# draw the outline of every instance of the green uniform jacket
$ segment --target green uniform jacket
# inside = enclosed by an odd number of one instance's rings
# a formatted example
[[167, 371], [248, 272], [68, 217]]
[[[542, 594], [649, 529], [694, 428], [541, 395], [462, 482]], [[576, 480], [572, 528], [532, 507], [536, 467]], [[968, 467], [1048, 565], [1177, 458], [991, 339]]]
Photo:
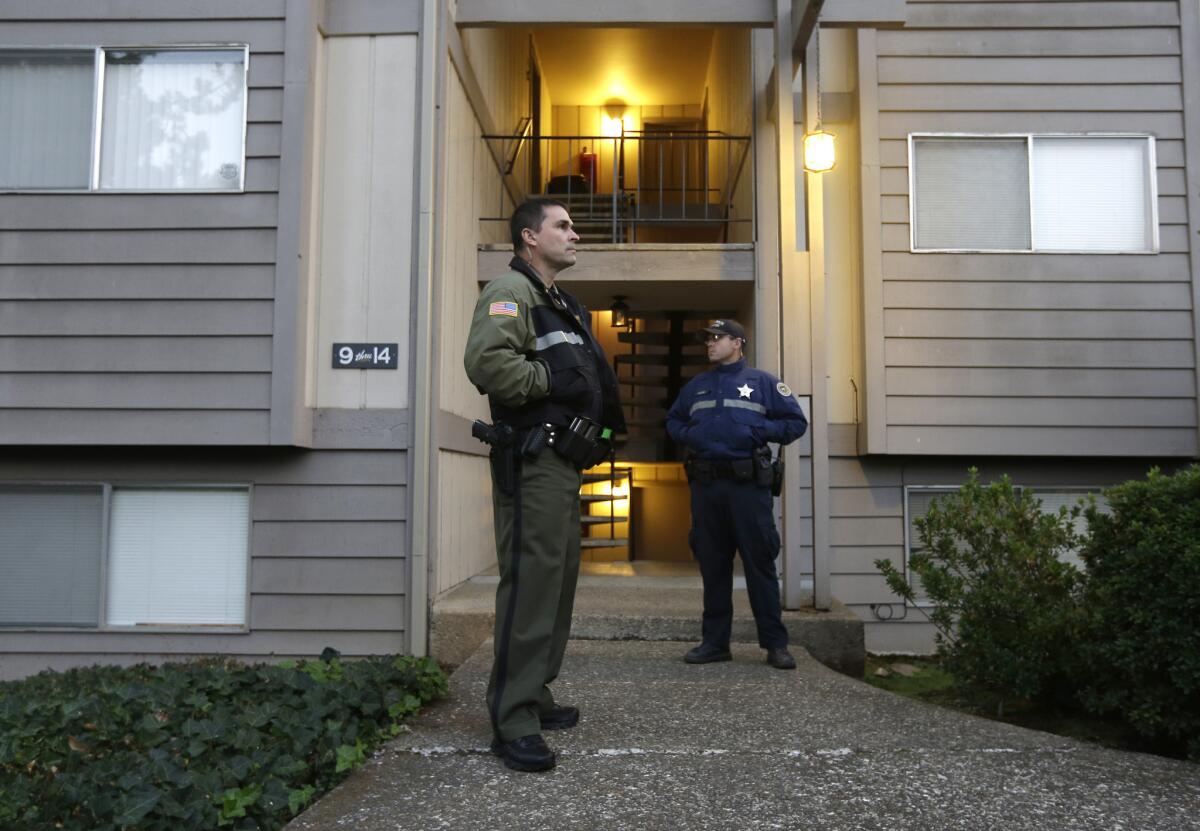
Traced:
[[[480, 296], [473, 315], [464, 360], [467, 375], [475, 386], [498, 403], [510, 408], [518, 408], [548, 396], [550, 391], [550, 373], [547, 364], [532, 358], [537, 341], [531, 314], [533, 306], [547, 305], [528, 277], [515, 271], [511, 271], [487, 283]], [[516, 303], [515, 315], [507, 308], [492, 307], [496, 304]]]
[[520, 429], [541, 422], [565, 425], [575, 416], [583, 415], [617, 431], [624, 430], [616, 377], [590, 329], [588, 312], [568, 293], [559, 289], [559, 298], [553, 298], [527, 263], [514, 257], [511, 270], [485, 286], [475, 309], [464, 358], [467, 375], [479, 390], [489, 396], [494, 420]]

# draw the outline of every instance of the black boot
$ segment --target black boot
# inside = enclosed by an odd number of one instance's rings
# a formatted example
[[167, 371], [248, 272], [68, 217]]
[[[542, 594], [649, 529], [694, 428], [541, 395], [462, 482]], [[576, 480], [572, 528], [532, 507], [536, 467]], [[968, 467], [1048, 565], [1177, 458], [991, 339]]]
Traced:
[[791, 655], [786, 646], [768, 648], [766, 661], [771, 666], [778, 669], [795, 669], [797, 665], [793, 656]]
[[722, 647], [706, 643], [702, 643], [688, 651], [684, 657], [685, 662], [692, 664], [702, 664], [732, 660], [732, 656], [727, 645]]
[[568, 729], [576, 726], [579, 720], [579, 711], [576, 707], [555, 705], [551, 709], [539, 714], [540, 725], [543, 730], [555, 730]]
[[540, 734], [533, 734], [504, 742], [498, 738], [494, 739], [491, 748], [493, 753], [500, 756], [505, 765], [512, 769], [525, 772], [535, 772], [548, 770], [556, 766], [556, 757], [545, 743]]

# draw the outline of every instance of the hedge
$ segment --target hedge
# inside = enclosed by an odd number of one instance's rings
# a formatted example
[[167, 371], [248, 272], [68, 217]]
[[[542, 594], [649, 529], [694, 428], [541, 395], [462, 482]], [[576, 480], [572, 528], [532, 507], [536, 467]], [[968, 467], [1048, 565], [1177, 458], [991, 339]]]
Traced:
[[79, 669], [0, 684], [0, 828], [106, 831], [120, 829], [277, 829], [341, 780], [381, 742], [403, 730], [400, 721], [446, 691], [445, 678], [432, 660], [390, 656], [343, 662], [332, 654], [319, 661], [250, 666], [218, 661]]
[[1092, 713], [1118, 715], [1148, 740], [1163, 743], [1200, 762], [1200, 467], [1193, 466], [1169, 476], [1152, 470], [1146, 480], [1135, 480], [1107, 490], [1107, 510], [1088, 510], [1090, 537], [1081, 553], [1088, 567], [1081, 611], [1085, 623], [1079, 651], [1082, 659], [1080, 700]]

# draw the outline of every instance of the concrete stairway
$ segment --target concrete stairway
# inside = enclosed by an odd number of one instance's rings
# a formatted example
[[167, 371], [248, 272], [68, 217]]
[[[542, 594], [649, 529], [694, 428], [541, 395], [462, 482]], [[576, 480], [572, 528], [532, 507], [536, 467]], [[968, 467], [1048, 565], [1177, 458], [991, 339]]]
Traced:
[[[682, 645], [699, 642], [702, 584], [696, 567], [689, 563], [662, 563], [649, 561], [630, 563], [584, 563], [581, 570], [572, 625], [572, 639], [588, 640], [680, 641], [680, 657], [686, 648]], [[470, 579], [436, 600], [432, 609], [431, 652], [436, 659], [448, 666], [460, 666], [492, 633], [497, 577], [494, 572]], [[820, 663], [851, 676], [861, 677], [865, 658], [863, 622], [837, 601], [829, 612], [818, 612], [811, 607], [783, 614], [791, 642], [808, 650]], [[735, 613], [732, 638], [735, 643], [758, 643], [742, 577], [736, 577], [734, 591]]]

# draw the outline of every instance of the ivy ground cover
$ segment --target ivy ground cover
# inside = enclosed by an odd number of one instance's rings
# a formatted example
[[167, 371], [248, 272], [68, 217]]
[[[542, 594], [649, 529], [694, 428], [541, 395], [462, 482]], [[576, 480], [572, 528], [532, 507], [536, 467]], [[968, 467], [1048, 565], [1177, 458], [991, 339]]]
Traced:
[[447, 690], [444, 676], [432, 660], [389, 656], [347, 662], [327, 653], [320, 661], [251, 666], [215, 661], [122, 668], [100, 667], [42, 674], [21, 681], [0, 683], [0, 829], [102, 829], [277, 829], [341, 780], [379, 744], [403, 730], [401, 721]]

